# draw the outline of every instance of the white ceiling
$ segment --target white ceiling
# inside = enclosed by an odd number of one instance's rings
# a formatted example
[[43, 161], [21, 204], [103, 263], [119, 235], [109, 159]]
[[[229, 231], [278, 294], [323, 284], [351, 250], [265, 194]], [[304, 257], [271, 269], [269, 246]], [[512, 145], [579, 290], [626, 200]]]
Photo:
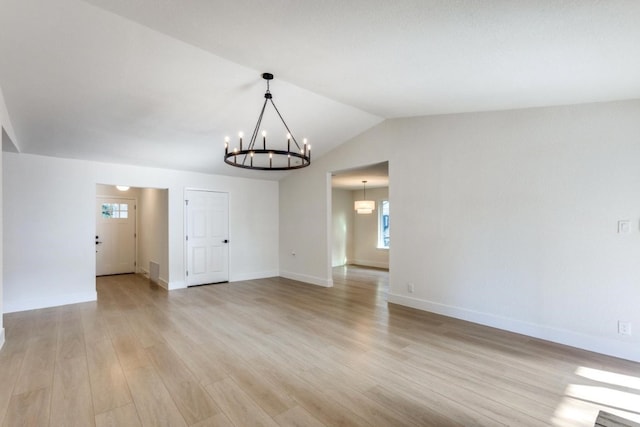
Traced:
[[[22, 152], [274, 179], [280, 178], [284, 173], [242, 171], [222, 163], [223, 136], [250, 132], [257, 118], [265, 87], [260, 75], [266, 71], [276, 74], [271, 89], [276, 103], [297, 138], [308, 137], [316, 158], [386, 118], [640, 98], [640, 0], [553, 0], [456, 0], [249, 1], [171, 0], [0, 0], [0, 81], [17, 139], [16, 144]], [[266, 121], [270, 135], [284, 134], [270, 118]]]
[[363, 190], [363, 185], [362, 181], [366, 179], [366, 188], [374, 188], [389, 187], [388, 162], [380, 163], [359, 168], [355, 168], [347, 170], [332, 172], [332, 188], [337, 188], [351, 190]]

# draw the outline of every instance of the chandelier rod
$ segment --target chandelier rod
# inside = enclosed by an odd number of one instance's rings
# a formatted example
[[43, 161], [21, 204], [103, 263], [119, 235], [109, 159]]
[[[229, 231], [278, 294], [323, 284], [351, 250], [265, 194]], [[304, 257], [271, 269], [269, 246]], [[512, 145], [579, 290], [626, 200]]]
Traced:
[[[255, 143], [257, 136], [258, 131], [260, 127], [263, 116], [267, 103], [267, 97], [265, 93], [265, 100], [264, 102], [256, 124], [252, 134], [248, 148], [248, 150], [254, 149]], [[243, 159], [242, 164], [245, 165], [248, 154], [245, 154]], [[269, 93], [268, 88], [266, 93]], [[267, 81], [267, 87], [268, 85], [268, 79]]]
[[265, 99], [260, 113], [256, 124], [251, 137], [250, 142], [248, 149], [250, 150], [254, 148], [257, 136], [263, 117], [264, 112], [267, 104], [267, 99]]
[[297, 142], [297, 140], [289, 129], [287, 124], [286, 123], [272, 99], [270, 99], [272, 105], [280, 118], [291, 138], [294, 142], [299, 151], [301, 148]]

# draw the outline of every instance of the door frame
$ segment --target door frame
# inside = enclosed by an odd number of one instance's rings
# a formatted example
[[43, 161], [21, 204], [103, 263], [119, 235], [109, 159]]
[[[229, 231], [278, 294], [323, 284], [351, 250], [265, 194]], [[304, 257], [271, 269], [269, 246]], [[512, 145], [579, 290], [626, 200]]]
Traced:
[[[140, 273], [140, 268], [138, 264], [138, 225], [138, 214], [137, 207], [138, 201], [137, 197], [133, 196], [128, 197], [124, 195], [113, 196], [100, 194], [96, 193], [95, 200], [97, 203], [98, 199], [134, 200], [134, 273]], [[97, 214], [94, 210], [94, 237], [97, 230]], [[97, 278], [97, 261], [94, 267], [94, 272]]]
[[[213, 193], [220, 193], [227, 194], [227, 232], [229, 243], [227, 243], [228, 250], [227, 265], [227, 270], [228, 282], [231, 282], [231, 271], [230, 267], [231, 263], [231, 252], [230, 247], [232, 239], [231, 236], [231, 217], [230, 212], [231, 196], [229, 191], [225, 191], [201, 188], [193, 187], [185, 187], [184, 189], [182, 202], [183, 210], [183, 233], [182, 237], [183, 245], [183, 269], [182, 274], [184, 281], [184, 287], [190, 287], [187, 274], [187, 270], [189, 266], [188, 256], [188, 244], [187, 240], [188, 230], [188, 216], [187, 195], [189, 191], [197, 191]], [[194, 287], [199, 285], [190, 285]]]

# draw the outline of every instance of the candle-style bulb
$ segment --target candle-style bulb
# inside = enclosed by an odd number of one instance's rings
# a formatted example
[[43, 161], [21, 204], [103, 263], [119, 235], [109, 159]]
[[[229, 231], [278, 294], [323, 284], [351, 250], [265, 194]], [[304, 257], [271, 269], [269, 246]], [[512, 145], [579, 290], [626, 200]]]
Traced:
[[266, 137], [267, 133], [266, 130], [263, 130], [262, 132], [262, 136], [265, 137]]
[[241, 139], [244, 135], [242, 131], [238, 133], [238, 135]]

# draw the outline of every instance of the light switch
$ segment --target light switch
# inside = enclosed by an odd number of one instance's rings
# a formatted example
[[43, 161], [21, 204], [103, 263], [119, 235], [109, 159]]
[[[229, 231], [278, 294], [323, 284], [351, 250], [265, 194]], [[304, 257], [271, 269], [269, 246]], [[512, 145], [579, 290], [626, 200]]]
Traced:
[[621, 220], [619, 221], [618, 222], [618, 234], [626, 234], [630, 232], [630, 221], [628, 220]]

